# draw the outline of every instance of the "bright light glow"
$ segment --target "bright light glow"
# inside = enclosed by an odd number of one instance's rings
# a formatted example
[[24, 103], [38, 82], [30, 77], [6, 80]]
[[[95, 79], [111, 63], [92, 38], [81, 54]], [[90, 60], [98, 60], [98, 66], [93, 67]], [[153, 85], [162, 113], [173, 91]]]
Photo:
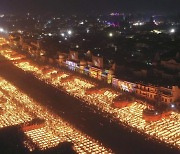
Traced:
[[64, 37], [66, 35], [63, 33], [61, 33], [61, 36]]
[[109, 37], [113, 37], [113, 33], [109, 33]]
[[68, 34], [71, 35], [72, 33], [72, 31], [70, 30], [68, 30]]
[[153, 32], [151, 33], [161, 34], [163, 32], [159, 30], [154, 30], [150, 32]]
[[47, 34], [50, 36], [52, 36], [52, 33]]
[[171, 108], [174, 108], [176, 106], [173, 104], [171, 104]]
[[23, 31], [19, 30], [17, 32], [21, 34], [23, 34]]
[[141, 26], [145, 24], [143, 22], [139, 22], [139, 21], [132, 24], [135, 26]]
[[1, 13], [0, 18], [3, 18], [4, 16], [4, 14], [2, 14]]
[[173, 28], [171, 30], [170, 28], [170, 33], [175, 33], [176, 30]]
[[0, 28], [0, 32], [4, 32], [4, 29], [2, 28]]

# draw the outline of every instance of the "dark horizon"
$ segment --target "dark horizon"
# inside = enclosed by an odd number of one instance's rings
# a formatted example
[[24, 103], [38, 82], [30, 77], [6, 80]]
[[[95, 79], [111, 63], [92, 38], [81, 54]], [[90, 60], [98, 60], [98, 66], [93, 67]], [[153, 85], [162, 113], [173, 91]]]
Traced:
[[58, 13], [71, 14], [73, 13], [84, 14], [96, 12], [101, 13], [114, 11], [125, 12], [135, 12], [154, 13], [175, 13], [180, 12], [179, 10], [180, 2], [179, 0], [150, 0], [152, 1], [146, 0], [114, 0], [98, 0], [100, 1], [94, 0], [60, 0], [62, 1], [56, 0], [5, 0], [0, 0], [0, 13], [4, 12], [7, 13], [18, 13], [16, 14], [28, 12], [37, 13]]

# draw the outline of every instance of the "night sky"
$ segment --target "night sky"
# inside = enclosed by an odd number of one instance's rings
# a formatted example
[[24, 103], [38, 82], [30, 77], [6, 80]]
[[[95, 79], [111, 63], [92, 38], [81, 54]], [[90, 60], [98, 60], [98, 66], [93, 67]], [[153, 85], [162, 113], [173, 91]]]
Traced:
[[39, 13], [53, 12], [74, 13], [86, 13], [95, 11], [102, 12], [120, 11], [121, 12], [125, 11], [126, 12], [139, 12], [144, 11], [165, 12], [180, 11], [180, 0], [0, 0], [0, 12], [17, 13], [27, 12], [27, 11]]

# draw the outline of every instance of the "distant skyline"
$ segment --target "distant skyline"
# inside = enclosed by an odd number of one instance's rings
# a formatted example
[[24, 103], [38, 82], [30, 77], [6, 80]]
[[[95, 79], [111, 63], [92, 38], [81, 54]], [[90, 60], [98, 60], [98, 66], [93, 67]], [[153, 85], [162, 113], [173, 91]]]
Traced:
[[180, 12], [180, 0], [0, 0], [0, 12], [15, 13], [33, 12], [38, 13], [56, 13], [56, 12], [68, 14], [77, 13], [85, 13], [100, 12], [98, 13], [105, 12], [117, 11], [124, 12], [163, 12], [167, 13]]

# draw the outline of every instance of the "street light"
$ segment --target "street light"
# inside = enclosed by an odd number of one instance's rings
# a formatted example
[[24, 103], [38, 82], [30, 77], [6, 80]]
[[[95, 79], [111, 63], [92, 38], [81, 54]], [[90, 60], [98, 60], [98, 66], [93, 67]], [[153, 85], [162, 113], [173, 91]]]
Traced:
[[64, 37], [66, 35], [63, 33], [61, 33], [61, 36]]
[[171, 30], [170, 28], [170, 33], [175, 33], [176, 30], [173, 28]]
[[113, 37], [113, 33], [109, 33], [109, 37]]
[[4, 32], [4, 29], [2, 28], [0, 28], [0, 32]]
[[72, 31], [70, 30], [68, 30], [68, 34], [71, 35], [72, 33]]
[[175, 108], [175, 104], [171, 104], [171, 108]]

